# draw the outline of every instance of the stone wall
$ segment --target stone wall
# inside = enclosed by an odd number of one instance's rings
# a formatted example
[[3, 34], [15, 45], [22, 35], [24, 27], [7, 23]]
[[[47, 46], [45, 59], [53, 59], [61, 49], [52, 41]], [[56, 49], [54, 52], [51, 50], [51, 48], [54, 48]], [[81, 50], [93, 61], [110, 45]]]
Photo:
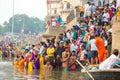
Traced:
[[112, 50], [115, 49], [119, 49], [120, 51], [120, 42], [119, 44], [120, 40], [120, 17], [116, 17], [118, 18], [114, 17], [112, 20]]

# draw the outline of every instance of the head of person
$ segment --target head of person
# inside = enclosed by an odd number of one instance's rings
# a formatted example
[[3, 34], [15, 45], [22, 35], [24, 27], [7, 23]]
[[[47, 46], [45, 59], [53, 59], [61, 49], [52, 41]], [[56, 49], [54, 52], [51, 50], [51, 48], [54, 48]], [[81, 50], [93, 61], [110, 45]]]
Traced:
[[49, 48], [52, 48], [53, 46], [53, 44], [49, 44]]
[[39, 49], [36, 47], [34, 47], [35, 53], [38, 54], [39, 53]]
[[24, 59], [24, 56], [20, 56], [19, 58], [20, 60]]
[[47, 49], [47, 44], [46, 43], [43, 45], [45, 49], [46, 47]]
[[107, 32], [108, 37], [109, 36], [112, 36], [112, 33], [111, 32]]
[[43, 46], [44, 44], [44, 42], [40, 42], [40, 45]]
[[105, 10], [104, 9], [104, 13], [107, 13], [109, 11]]
[[84, 50], [85, 49], [85, 45], [84, 44], [81, 46], [81, 50]]
[[46, 61], [46, 65], [51, 65], [51, 63], [49, 59]]
[[50, 40], [49, 39], [45, 40], [48, 42], [46, 43], [50, 43]]
[[72, 56], [75, 56], [75, 53], [77, 52], [73, 51], [72, 52]]
[[61, 17], [60, 14], [59, 17]]
[[28, 53], [29, 51], [29, 49], [27, 47], [25, 50], [25, 53]]
[[90, 5], [90, 2], [88, 2], [86, 3]]
[[105, 21], [104, 26], [107, 26], [107, 23]]
[[93, 6], [96, 6], [94, 5], [96, 4], [92, 3]]
[[59, 46], [62, 47], [63, 47], [63, 43], [65, 42], [61, 41], [60, 42]]
[[119, 51], [118, 49], [114, 49], [113, 53], [116, 57], [117, 55], [118, 57]]
[[95, 37], [100, 37], [100, 35], [98, 34], [96, 34]]
[[36, 45], [32, 45], [31, 48], [33, 49], [35, 46]]
[[68, 52], [68, 47], [65, 47], [65, 51]]
[[72, 42], [74, 44], [76, 44], [76, 40], [73, 39]]
[[95, 36], [90, 36], [90, 39], [95, 39]]

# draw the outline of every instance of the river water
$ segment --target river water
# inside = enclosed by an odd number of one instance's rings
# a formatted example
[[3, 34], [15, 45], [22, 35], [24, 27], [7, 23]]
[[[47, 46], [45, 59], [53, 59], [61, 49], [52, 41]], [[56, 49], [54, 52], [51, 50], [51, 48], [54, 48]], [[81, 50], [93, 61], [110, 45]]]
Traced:
[[38, 72], [40, 71], [34, 71], [31, 73], [29, 73], [26, 71], [27, 72], [16, 69], [18, 68], [13, 67], [12, 62], [0, 62], [0, 80], [84, 80], [83, 76], [79, 74], [81, 73], [78, 71], [71, 71], [67, 72], [57, 71], [53, 71], [52, 73], [44, 74], [43, 71]]

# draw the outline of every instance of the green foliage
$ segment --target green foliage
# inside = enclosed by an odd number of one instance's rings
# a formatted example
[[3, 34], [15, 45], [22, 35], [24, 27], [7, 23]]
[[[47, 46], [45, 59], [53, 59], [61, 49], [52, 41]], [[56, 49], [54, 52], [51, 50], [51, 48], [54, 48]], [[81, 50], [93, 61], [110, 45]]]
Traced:
[[[19, 33], [22, 31], [20, 30], [24, 28], [24, 33], [29, 33], [27, 32], [36, 33], [40, 33], [45, 31], [45, 21], [39, 20], [38, 18], [34, 17], [30, 17], [24, 14], [19, 15], [21, 14], [16, 14], [14, 17], [14, 33]], [[12, 28], [12, 16], [9, 20], [9, 22], [7, 22], [5, 21], [3, 25], [4, 25], [4, 27], [0, 27], [0, 34], [2, 31], [6, 33], [7, 32], [11, 32]], [[3, 28], [2, 30], [1, 32], [1, 28]]]

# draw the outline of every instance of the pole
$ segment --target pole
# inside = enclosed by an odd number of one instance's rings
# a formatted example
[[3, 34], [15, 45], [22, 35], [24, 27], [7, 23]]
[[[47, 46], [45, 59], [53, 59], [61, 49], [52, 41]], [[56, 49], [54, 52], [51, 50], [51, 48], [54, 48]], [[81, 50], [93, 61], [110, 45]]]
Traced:
[[12, 23], [12, 36], [14, 33], [14, 0], [13, 1], [13, 12]]
[[50, 11], [50, 14], [49, 12], [50, 18], [50, 26], [52, 26], [52, 22], [51, 13], [52, 8], [51, 10], [51, 0], [50, 1], [50, 9], [49, 7]]
[[74, 7], [74, 12], [75, 24], [77, 23], [77, 15], [76, 17], [77, 14], [76, 7]]
[[24, 35], [25, 28], [24, 30], [25, 23], [25, 20], [23, 15], [23, 25], [22, 30], [23, 28], [22, 34]]
[[93, 77], [85, 67], [77, 60], [76, 61], [87, 73], [89, 77], [93, 80], [95, 80]]

